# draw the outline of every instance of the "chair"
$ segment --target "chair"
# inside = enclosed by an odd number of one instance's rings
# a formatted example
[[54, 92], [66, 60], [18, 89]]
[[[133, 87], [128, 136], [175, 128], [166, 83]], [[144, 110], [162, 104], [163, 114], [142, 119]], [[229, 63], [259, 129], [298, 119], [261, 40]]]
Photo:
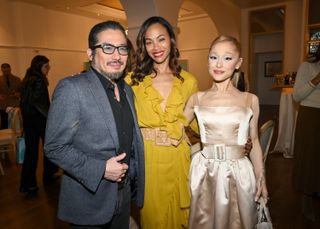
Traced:
[[259, 130], [260, 142], [263, 154], [263, 160], [265, 164], [269, 150], [274, 131], [274, 121], [272, 120], [268, 120], [261, 126]]
[[[23, 131], [22, 124], [22, 118], [20, 108], [16, 107], [17, 108], [9, 107], [5, 110], [8, 114], [8, 129], [4, 129], [0, 130], [0, 153], [3, 160], [5, 157], [5, 153], [9, 152], [13, 152], [15, 156], [16, 154], [16, 141], [17, 137], [21, 136]], [[0, 160], [0, 172], [3, 176], [4, 174], [3, 167]]]

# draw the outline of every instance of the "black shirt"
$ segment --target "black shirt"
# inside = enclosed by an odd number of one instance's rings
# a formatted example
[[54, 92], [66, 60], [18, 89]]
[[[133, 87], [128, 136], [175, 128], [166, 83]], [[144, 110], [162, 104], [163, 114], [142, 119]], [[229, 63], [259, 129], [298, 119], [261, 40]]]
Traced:
[[114, 92], [114, 87], [113, 83], [94, 69], [93, 69], [103, 86], [105, 90], [109, 100], [112, 109], [118, 135], [119, 142], [119, 146], [120, 146], [118, 154], [125, 152], [126, 156], [122, 162], [126, 163], [129, 167], [133, 137], [133, 133], [134, 125], [132, 113], [129, 104], [127, 100], [125, 91], [124, 90], [125, 82], [123, 78], [121, 78], [116, 82], [119, 90], [120, 97], [120, 101], [118, 102], [115, 97]]

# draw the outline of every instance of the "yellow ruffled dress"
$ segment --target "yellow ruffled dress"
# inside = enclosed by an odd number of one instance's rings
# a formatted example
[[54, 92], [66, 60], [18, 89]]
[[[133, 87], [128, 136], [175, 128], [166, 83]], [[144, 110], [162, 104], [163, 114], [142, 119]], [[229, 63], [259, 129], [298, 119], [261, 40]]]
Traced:
[[[143, 229], [173, 229], [187, 227], [190, 202], [190, 194], [188, 184], [188, 178], [190, 163], [190, 147], [184, 138], [178, 146], [162, 146], [156, 145], [154, 141], [144, 140], [145, 152], [145, 193], [144, 206], [141, 211], [141, 225]], [[184, 78], [184, 82], [174, 77], [172, 90], [168, 98], [165, 111], [164, 112], [160, 105], [163, 98], [152, 85], [152, 79], [150, 75], [145, 77], [143, 81], [138, 85], [132, 86], [135, 96], [135, 104], [140, 128], [159, 128], [167, 132], [168, 136], [173, 139], [179, 140], [185, 136], [181, 127], [189, 125], [183, 114], [185, 105], [189, 97], [198, 90], [197, 82], [194, 76], [187, 72], [182, 70], [180, 75]], [[130, 77], [128, 76], [126, 80], [130, 85]]]

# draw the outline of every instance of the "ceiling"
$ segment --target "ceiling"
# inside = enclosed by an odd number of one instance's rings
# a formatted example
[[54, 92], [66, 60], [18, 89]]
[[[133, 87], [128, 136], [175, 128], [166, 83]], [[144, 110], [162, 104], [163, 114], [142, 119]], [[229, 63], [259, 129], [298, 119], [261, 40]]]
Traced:
[[[104, 20], [108, 20], [112, 19], [117, 20], [121, 22], [125, 25], [127, 24], [126, 20], [126, 16], [122, 6], [120, 0], [9, 0], [12, 1], [18, 1], [33, 4], [40, 5], [46, 8], [52, 9], [65, 12], [89, 17], [99, 18]], [[207, 13], [195, 4], [195, 0], [184, 0], [184, 1], [179, 13], [179, 19], [190, 18], [204, 15]], [[287, 1], [288, 0], [229, 0], [240, 8], [248, 8], [279, 3]], [[264, 15], [262, 22], [269, 21], [267, 15]], [[269, 19], [273, 21], [273, 15], [271, 15]], [[256, 22], [257, 22], [261, 19], [257, 19]]]
[[261, 10], [253, 11], [250, 12], [250, 32], [254, 34], [264, 33], [269, 32], [279, 32], [283, 31], [284, 27], [285, 12], [285, 8], [281, 7], [276, 7], [278, 8], [270, 8]]
[[229, 0], [232, 2], [240, 8], [249, 8], [262, 6], [267, 5], [275, 4], [279, 3], [286, 2], [286, 0]]

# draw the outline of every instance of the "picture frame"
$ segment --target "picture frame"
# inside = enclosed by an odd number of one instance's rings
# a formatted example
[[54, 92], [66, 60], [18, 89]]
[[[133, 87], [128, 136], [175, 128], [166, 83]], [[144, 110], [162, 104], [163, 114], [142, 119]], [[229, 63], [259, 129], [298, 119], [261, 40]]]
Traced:
[[185, 71], [189, 71], [189, 64], [187, 59], [180, 59], [179, 62], [179, 66], [180, 64], [181, 68], [185, 70]]
[[283, 69], [282, 64], [283, 66], [282, 61], [278, 60], [280, 61], [268, 61], [264, 63], [264, 74], [265, 72], [264, 76], [267, 77], [274, 77], [274, 75], [279, 74], [283, 73], [282, 72], [282, 67]]
[[311, 56], [315, 54], [320, 44], [320, 28], [315, 28], [317, 29], [313, 29], [310, 31], [310, 35], [308, 43], [308, 55]]

